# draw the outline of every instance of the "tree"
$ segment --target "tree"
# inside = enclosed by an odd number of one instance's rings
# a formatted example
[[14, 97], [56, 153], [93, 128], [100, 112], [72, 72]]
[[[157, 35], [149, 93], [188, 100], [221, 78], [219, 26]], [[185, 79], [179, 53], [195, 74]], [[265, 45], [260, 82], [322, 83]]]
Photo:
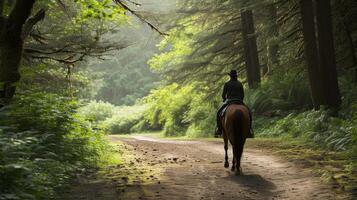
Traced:
[[[67, 0], [46, 1], [34, 0], [9, 0], [10, 6], [2, 0], [0, 2], [1, 15], [0, 22], [0, 100], [4, 103], [9, 103], [15, 93], [16, 85], [20, 78], [19, 68], [22, 58], [26, 58], [27, 61], [37, 61], [50, 63], [57, 62], [63, 64], [67, 69], [67, 77], [71, 75], [75, 63], [83, 61], [87, 57], [101, 57], [109, 51], [122, 48], [124, 46], [117, 43], [101, 40], [104, 35], [111, 31], [115, 31], [115, 26], [116, 20], [121, 17], [125, 18], [126, 11], [131, 13], [160, 34], [164, 34], [152, 24], [128, 6], [128, 3], [122, 0], [116, 0], [110, 1], [106, 0], [92, 1], [79, 0], [75, 1]], [[56, 16], [52, 20], [52, 16], [47, 20], [45, 25], [34, 30], [33, 29], [37, 22], [45, 18], [45, 13], [43, 9], [30, 18], [31, 12], [35, 5], [51, 7], [49, 9], [58, 9], [49, 14]], [[58, 12], [65, 14], [58, 18]], [[137, 5], [139, 4], [128, 1], [130, 3]], [[9, 13], [4, 11], [11, 9]]]
[[310, 89], [314, 107], [317, 111], [323, 103], [323, 98], [324, 98], [322, 85], [321, 81], [322, 79], [321, 74], [319, 68], [318, 55], [318, 51], [316, 41], [316, 37], [314, 17], [313, 3], [312, 0], [301, 0], [300, 5], [303, 27], [304, 42], [305, 48], [305, 54], [307, 62], [308, 73], [310, 84]]
[[335, 55], [332, 25], [331, 8], [330, 1], [316, 0], [316, 7], [313, 0], [301, 0], [300, 3], [303, 25], [305, 52], [308, 63], [308, 69], [311, 91], [315, 109], [319, 109], [320, 105], [327, 105], [328, 107], [337, 109], [341, 103], [338, 85]]
[[[335, 20], [336, 26], [334, 30], [336, 34], [337, 33], [335, 38], [337, 39], [336, 46], [336, 54], [340, 65], [350, 74], [351, 71], [354, 71], [354, 83], [357, 84], [357, 44], [355, 38], [355, 34], [357, 30], [357, 23], [355, 19], [357, 18], [357, 2], [353, 0], [335, 0], [333, 6], [333, 11], [338, 15], [334, 17], [340, 20]], [[342, 60], [343, 64], [340, 64]]]
[[242, 30], [243, 39], [244, 47], [244, 53], [245, 57], [246, 69], [248, 84], [250, 88], [255, 88], [259, 86], [260, 82], [260, 67], [257, 47], [256, 40], [255, 30], [254, 25], [253, 14], [252, 10], [244, 10], [241, 12]]
[[7, 102], [13, 97], [16, 88], [15, 83], [20, 80], [20, 75], [18, 71], [20, 64], [24, 43], [25, 38], [27, 37], [33, 26], [35, 24], [40, 20], [44, 18], [44, 11], [41, 11], [33, 17], [29, 19], [35, 0], [17, 0], [14, 5], [13, 8], [8, 16], [4, 13], [4, 7], [5, 1], [1, 0], [0, 3], [0, 48], [0, 82], [3, 89], [1, 96]]
[[267, 58], [267, 65], [266, 63], [267, 68], [266, 73], [263, 75], [270, 75], [272, 72], [272, 68], [277, 65], [279, 64], [279, 59], [278, 54], [279, 46], [277, 40], [279, 36], [279, 27], [277, 23], [278, 16], [277, 13], [277, 9], [275, 4], [273, 4], [268, 6], [268, 27], [268, 31], [267, 29], [268, 34], [268, 38], [266, 46]]
[[325, 91], [324, 91], [326, 103], [330, 108], [335, 108], [337, 109], [340, 105], [341, 101], [338, 84], [337, 76], [336, 61], [334, 44], [333, 29], [331, 11], [331, 7], [330, 0], [316, 0], [316, 16], [318, 35], [319, 51], [319, 55], [322, 77], [323, 82]]
[[[219, 1], [187, 0], [179, 3], [181, 6], [179, 13], [180, 18], [176, 21], [175, 27], [170, 30], [169, 35], [162, 41], [161, 45], [163, 52], [150, 60], [151, 67], [163, 74], [171, 82], [180, 82], [186, 83], [193, 80], [202, 82], [212, 90], [212, 95], [222, 88], [220, 84], [227, 78], [223, 76], [228, 71], [232, 69], [237, 69], [243, 82], [246, 83], [248, 78], [245, 75], [247, 70], [245, 61], [250, 61], [250, 59], [246, 59], [245, 55], [242, 25], [241, 10], [255, 10], [252, 34], [244, 34], [249, 37], [250, 46], [257, 50], [254, 54], [258, 54], [253, 56], [255, 80], [256, 83], [260, 83], [259, 60], [269, 60], [270, 72], [274, 66], [278, 68], [277, 62], [281, 63], [282, 68], [285, 66], [298, 67], [301, 59], [300, 50], [303, 44], [299, 34], [299, 23], [296, 3], [292, 1], [285, 1], [281, 0], [273, 1], [238, 1], [228, 0], [223, 3]], [[278, 55], [278, 50], [281, 46], [281, 55]], [[272, 9], [267, 12], [267, 7]], [[251, 82], [254, 77], [249, 77]]]

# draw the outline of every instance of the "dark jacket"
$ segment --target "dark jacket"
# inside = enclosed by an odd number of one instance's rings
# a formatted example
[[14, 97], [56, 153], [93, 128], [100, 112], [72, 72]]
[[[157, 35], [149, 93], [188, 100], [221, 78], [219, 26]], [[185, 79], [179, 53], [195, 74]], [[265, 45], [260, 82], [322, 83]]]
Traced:
[[223, 90], [222, 97], [224, 102], [227, 99], [238, 99], [242, 101], [244, 100], [244, 91], [243, 86], [241, 82], [237, 80], [232, 80], [232, 79], [226, 83], [225, 84]]

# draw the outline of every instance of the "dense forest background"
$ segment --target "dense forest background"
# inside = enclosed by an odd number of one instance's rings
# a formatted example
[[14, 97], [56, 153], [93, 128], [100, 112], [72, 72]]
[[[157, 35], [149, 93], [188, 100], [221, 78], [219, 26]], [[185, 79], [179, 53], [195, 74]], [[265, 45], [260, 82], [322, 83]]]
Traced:
[[75, 172], [103, 165], [111, 161], [109, 148], [104, 136], [108, 134], [121, 134], [159, 131], [165, 136], [213, 137], [216, 111], [221, 104], [221, 89], [227, 78], [226, 73], [233, 69], [238, 70], [240, 79], [245, 87], [245, 103], [253, 110], [255, 134], [259, 137], [276, 137], [308, 144], [318, 148], [341, 153], [346, 160], [343, 167], [346, 173], [356, 173], [357, 137], [357, 53], [357, 3], [353, 0], [312, 1], [274, 0], [214, 0], [123, 1], [119, 0], [82, 1], [58, 0], [54, 1], [34, 0], [0, 1], [0, 83], [1, 88], [0, 133], [0, 199], [44, 199], [55, 194], [55, 189], [61, 187]]

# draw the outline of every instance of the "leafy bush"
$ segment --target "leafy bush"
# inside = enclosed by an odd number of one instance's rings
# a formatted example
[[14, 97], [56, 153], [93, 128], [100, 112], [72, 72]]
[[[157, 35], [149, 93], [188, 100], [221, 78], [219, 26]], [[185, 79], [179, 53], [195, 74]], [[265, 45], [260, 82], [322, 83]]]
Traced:
[[157, 90], [152, 91], [152, 93], [144, 100], [149, 106], [147, 110], [144, 115], [145, 118], [153, 128], [159, 127], [163, 127], [165, 136], [174, 136], [181, 135], [185, 134], [188, 124], [183, 120], [188, 110], [191, 101], [193, 97], [192, 93], [193, 91], [193, 87], [192, 85], [180, 88], [179, 88], [177, 84], [173, 84]]
[[355, 111], [356, 111], [357, 94], [357, 90], [356, 83], [354, 79], [355, 75], [354, 70], [353, 72], [352, 70], [347, 72], [348, 74], [339, 78], [339, 83], [342, 99], [341, 112], [341, 117], [350, 119], [353, 118], [354, 112]]
[[98, 101], [92, 101], [79, 109], [79, 114], [84, 118], [90, 121], [94, 124], [95, 128], [102, 130], [110, 134], [122, 134], [142, 131], [145, 130], [150, 129], [146, 119], [144, 121], [144, 113], [148, 107], [144, 104], [143, 105], [125, 106], [116, 106], [111, 104], [107, 102]]
[[261, 114], [265, 112], [274, 110], [276, 104], [273, 104], [273, 100], [274, 99], [270, 98], [269, 94], [259, 89], [255, 89], [257, 90], [248, 90], [246, 94], [246, 96], [244, 100], [246, 105], [250, 108], [251, 108], [251, 111], [258, 114]]
[[216, 124], [216, 116], [217, 108], [212, 104], [214, 103], [208, 102], [205, 100], [205, 95], [201, 94], [196, 94], [193, 98], [189, 106], [189, 109], [185, 116], [185, 122], [189, 124], [189, 126], [185, 134], [189, 137], [205, 137], [212, 136], [214, 133], [215, 128]]
[[91, 101], [90, 103], [85, 106], [80, 108], [79, 110], [79, 114], [84, 117], [84, 118], [93, 122], [97, 124], [107, 119], [107, 118], [111, 118], [114, 115], [116, 107], [113, 105], [109, 103], [101, 101]]
[[102, 134], [96, 133], [90, 128], [89, 123], [85, 121], [76, 114], [78, 106], [76, 101], [53, 94], [37, 93], [18, 96], [16, 101], [9, 107], [2, 110], [0, 116], [0, 199], [49, 199], [53, 197], [55, 188], [62, 186], [70, 177], [73, 172], [100, 165], [107, 157], [107, 146]]
[[180, 88], [177, 84], [173, 84], [154, 91], [144, 100], [148, 105], [148, 109], [145, 111], [144, 118], [152, 128], [162, 128], [165, 136], [180, 136], [185, 135], [189, 137], [202, 137], [212, 135], [214, 131], [216, 113], [217, 109], [213, 103], [207, 100], [205, 91], [199, 91], [195, 89], [199, 84], [195, 83]]
[[132, 132], [139, 131], [139, 126], [134, 126], [138, 124], [139, 124], [140, 120], [142, 120], [144, 111], [146, 110], [146, 106], [144, 105], [140, 105], [142, 106], [136, 105], [138, 106], [131, 106], [117, 107], [114, 111], [114, 115], [113, 113], [112, 117], [108, 118], [101, 123], [101, 127], [109, 133], [113, 134], [124, 133], [130, 133]]
[[267, 137], [275, 136], [290, 137], [303, 140], [309, 143], [313, 142], [312, 143], [321, 147], [324, 148], [337, 151], [342, 151], [353, 148], [357, 144], [355, 139], [357, 134], [356, 130], [356, 126], [357, 122], [356, 119], [350, 120], [345, 120], [338, 118], [330, 117], [328, 110], [323, 110], [319, 111], [309, 111], [299, 114], [293, 113], [281, 119], [277, 120], [270, 124], [270, 126], [263, 129], [258, 129], [262, 132], [259, 133], [260, 136], [269, 136]]
[[308, 82], [306, 78], [298, 67], [297, 71], [292, 70], [289, 74], [277, 69], [273, 74], [269, 76], [269, 79], [263, 80], [260, 88], [252, 90], [247, 90], [245, 100], [246, 104], [251, 108], [254, 113], [261, 114], [268, 112], [280, 110], [305, 110], [312, 107], [311, 97], [309, 91]]

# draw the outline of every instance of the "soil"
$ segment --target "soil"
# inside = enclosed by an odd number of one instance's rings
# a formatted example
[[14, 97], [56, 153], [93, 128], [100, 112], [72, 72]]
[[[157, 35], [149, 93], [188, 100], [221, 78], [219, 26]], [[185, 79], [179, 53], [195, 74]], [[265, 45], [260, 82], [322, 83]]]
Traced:
[[[238, 176], [233, 172], [223, 167], [224, 156], [223, 141], [182, 141], [154, 138], [147, 136], [133, 136], [125, 138], [114, 136], [109, 136], [110, 140], [124, 149], [125, 159], [124, 163], [117, 166], [112, 166], [98, 173], [83, 177], [79, 177], [68, 192], [62, 195], [61, 199], [87, 199], [91, 200], [138, 199], [161, 199], [165, 200], [178, 199], [240, 199], [244, 200], [257, 199], [289, 199], [298, 200], [306, 199], [310, 200], [319, 199], [329, 200], [336, 199], [353, 199], [353, 197], [338, 193], [334, 189], [334, 185], [325, 184], [308, 169], [273, 155], [263, 149], [246, 146], [243, 154], [242, 165], [243, 175]], [[232, 158], [230, 147], [230, 159]]]

